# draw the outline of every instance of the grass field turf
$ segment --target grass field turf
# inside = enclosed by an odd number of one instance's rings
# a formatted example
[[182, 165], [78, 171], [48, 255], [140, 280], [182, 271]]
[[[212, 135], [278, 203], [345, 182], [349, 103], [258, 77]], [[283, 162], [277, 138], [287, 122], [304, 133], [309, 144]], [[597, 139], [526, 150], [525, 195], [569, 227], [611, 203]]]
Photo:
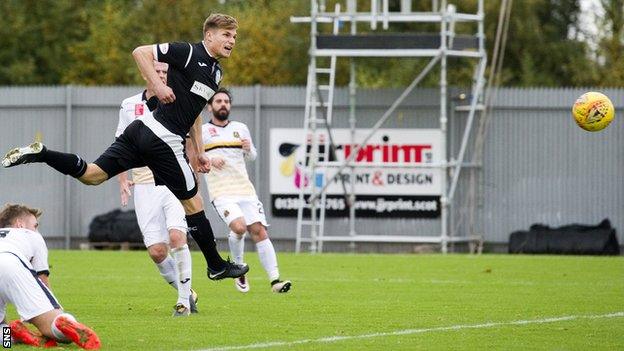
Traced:
[[[206, 279], [204, 258], [197, 252], [193, 253], [193, 285], [200, 295], [199, 305], [200, 313], [187, 318], [171, 318], [176, 296], [174, 290], [165, 284], [146, 252], [52, 251], [50, 255], [52, 289], [67, 311], [95, 329], [102, 340], [104, 350], [202, 350], [219, 348], [230, 349], [254, 349], [339, 350], [400, 350], [463, 349], [624, 350], [624, 305], [624, 257], [521, 256], [499, 255], [356, 255], [344, 254], [298, 255], [283, 253], [278, 255], [282, 277], [293, 280], [293, 289], [287, 294], [279, 295], [270, 292], [265, 273], [254, 253], [247, 254], [246, 259], [250, 266], [251, 291], [245, 295], [236, 291], [231, 280], [213, 282]], [[16, 318], [15, 309], [9, 308], [9, 318]], [[563, 320], [544, 321], [554, 317], [569, 317]], [[72, 344], [61, 349], [78, 349]], [[14, 346], [15, 349], [30, 349], [25, 346]]]

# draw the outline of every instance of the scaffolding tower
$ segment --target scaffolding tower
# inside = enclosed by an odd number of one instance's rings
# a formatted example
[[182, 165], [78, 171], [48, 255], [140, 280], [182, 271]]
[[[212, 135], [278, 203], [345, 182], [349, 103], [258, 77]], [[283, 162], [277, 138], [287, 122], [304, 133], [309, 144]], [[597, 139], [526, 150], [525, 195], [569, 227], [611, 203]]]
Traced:
[[[452, 206], [461, 170], [465, 165], [464, 158], [476, 111], [482, 109], [487, 58], [485, 47], [483, 0], [478, 0], [476, 13], [458, 13], [454, 5], [448, 4], [446, 0], [432, 0], [431, 12], [413, 12], [411, 6], [411, 0], [400, 0], [400, 11], [389, 11], [389, 0], [371, 0], [368, 12], [358, 12], [357, 0], [347, 0], [346, 11], [342, 12], [340, 3], [336, 4], [333, 12], [326, 12], [324, 0], [311, 0], [311, 15], [307, 17], [291, 17], [291, 23], [310, 23], [310, 44], [304, 120], [304, 140], [305, 150], [297, 161], [307, 182], [301, 182], [299, 190], [299, 206], [297, 216], [296, 251], [300, 253], [302, 243], [309, 243], [311, 252], [322, 252], [324, 242], [386, 242], [439, 244], [443, 253], [447, 253], [450, 243], [464, 242], [471, 243], [480, 242], [480, 237], [474, 233], [461, 237], [449, 230], [449, 212]], [[423, 236], [358, 234], [355, 229], [355, 195], [354, 169], [371, 166], [381, 168], [429, 168], [442, 169], [442, 192], [440, 200], [441, 233]], [[354, 161], [361, 149], [426, 75], [439, 63], [440, 67], [439, 89], [440, 93], [439, 128], [441, 134], [443, 157], [442, 162], [416, 165], [408, 164], [362, 164]], [[355, 57], [383, 57], [432, 58], [424, 68], [377, 121], [363, 140], [356, 140], [355, 94], [356, 90], [354, 61]], [[448, 96], [447, 75], [447, 57], [458, 57], [476, 60], [469, 104], [457, 110], [468, 114], [458, 154], [449, 160], [446, 153]], [[332, 124], [337, 57], [350, 58], [349, 103], [349, 121], [351, 145], [358, 145], [343, 162], [338, 162], [332, 157], [333, 147], [331, 128]], [[326, 235], [324, 227], [328, 186], [342, 178], [341, 174], [349, 174], [351, 180], [349, 188], [343, 183], [349, 209], [349, 235]], [[357, 26], [359, 22], [369, 23], [372, 30], [376, 30], [379, 24], [386, 31], [391, 23], [430, 23], [439, 24], [439, 32], [430, 34], [400, 33], [377, 33], [357, 34]], [[477, 32], [473, 35], [455, 35], [455, 25], [458, 21], [477, 23]], [[331, 33], [319, 34], [319, 24], [333, 24]], [[350, 24], [350, 34], [341, 34], [340, 30], [342, 24]], [[336, 169], [336, 174], [328, 179], [327, 169]], [[319, 65], [320, 61], [330, 63], [323, 66]]]

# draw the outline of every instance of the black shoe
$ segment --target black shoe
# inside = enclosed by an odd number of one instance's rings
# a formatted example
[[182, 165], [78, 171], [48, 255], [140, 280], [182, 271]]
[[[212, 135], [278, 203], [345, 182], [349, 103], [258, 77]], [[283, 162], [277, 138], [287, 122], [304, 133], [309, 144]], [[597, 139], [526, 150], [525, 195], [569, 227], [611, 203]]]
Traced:
[[238, 264], [228, 261], [226, 263], [226, 267], [222, 270], [217, 272], [213, 271], [209, 268], [207, 274], [209, 279], [214, 280], [221, 280], [225, 278], [236, 278], [242, 276], [247, 273], [249, 269], [248, 265], [244, 264]]
[[41, 142], [35, 142], [27, 146], [15, 148], [11, 150], [6, 154], [2, 160], [2, 165], [6, 168], [16, 166], [22, 164], [30, 163], [39, 161], [41, 157], [41, 153], [47, 149]]
[[271, 287], [273, 292], [278, 293], [285, 293], [289, 291], [292, 285], [291, 281], [287, 280], [285, 281], [277, 280], [271, 282]]

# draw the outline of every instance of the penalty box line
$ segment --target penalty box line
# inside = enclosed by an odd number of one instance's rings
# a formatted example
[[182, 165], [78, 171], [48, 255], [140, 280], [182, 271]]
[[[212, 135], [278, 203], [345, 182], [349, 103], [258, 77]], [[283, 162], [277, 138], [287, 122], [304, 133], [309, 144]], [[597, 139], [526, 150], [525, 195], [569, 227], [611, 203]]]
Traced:
[[258, 349], [283, 346], [291, 346], [304, 344], [323, 343], [330, 343], [348, 340], [367, 339], [381, 337], [420, 334], [432, 332], [451, 331], [470, 329], [480, 329], [504, 326], [509, 326], [552, 323], [575, 320], [588, 319], [602, 319], [624, 317], [624, 312], [614, 312], [614, 313], [595, 315], [575, 315], [527, 320], [520, 320], [504, 322], [493, 322], [477, 324], [458, 325], [438, 327], [414, 329], [408, 329], [395, 331], [346, 336], [335, 336], [312, 339], [306, 339], [290, 341], [279, 341], [233, 346], [226, 346], [199, 350], [202, 351], [222, 351], [252, 349]]

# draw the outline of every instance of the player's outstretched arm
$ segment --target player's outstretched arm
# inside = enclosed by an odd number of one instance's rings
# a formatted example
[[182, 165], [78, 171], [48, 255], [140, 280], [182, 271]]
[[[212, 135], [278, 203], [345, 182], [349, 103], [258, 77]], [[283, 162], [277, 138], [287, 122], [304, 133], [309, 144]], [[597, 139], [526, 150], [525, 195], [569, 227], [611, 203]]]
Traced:
[[154, 67], [153, 61], [155, 60], [154, 53], [153, 54], [154, 46], [152, 45], [146, 45], [135, 48], [132, 54], [142, 75], [148, 81], [148, 88], [154, 92], [162, 103], [170, 103], [175, 101], [175, 96], [171, 88], [162, 82], [157, 73]]

